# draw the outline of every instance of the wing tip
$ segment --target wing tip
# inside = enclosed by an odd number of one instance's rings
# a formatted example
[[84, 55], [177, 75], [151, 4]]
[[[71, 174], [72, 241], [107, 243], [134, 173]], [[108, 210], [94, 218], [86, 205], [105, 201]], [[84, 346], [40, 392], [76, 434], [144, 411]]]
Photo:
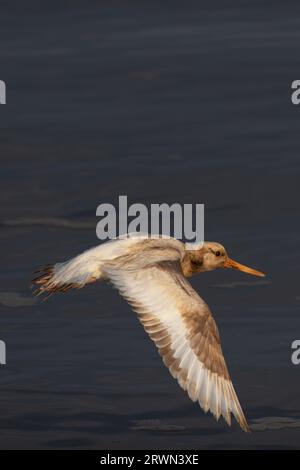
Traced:
[[[197, 402], [198, 400], [199, 405], [205, 413], [210, 412], [218, 422], [221, 416], [223, 417], [228, 426], [232, 426], [232, 414], [235, 419], [243, 431], [247, 433], [251, 433], [250, 427], [248, 424], [239, 402], [231, 382], [226, 381], [225, 384], [223, 381], [220, 393], [215, 401], [211, 400], [211, 398], [208, 387], [206, 387], [206, 392], [205, 396], [198, 395]], [[226, 400], [224, 405], [221, 404], [221, 400], [222, 396]], [[190, 399], [192, 398], [189, 392]]]
[[[233, 416], [234, 416], [236, 421], [242, 430], [246, 433], [251, 434], [252, 432], [250, 427], [243, 413], [238, 415], [239, 416], [235, 415], [232, 411]], [[217, 422], [218, 422], [221, 416], [223, 417], [227, 425], [230, 427], [232, 426], [232, 422], [230, 410], [227, 415], [221, 412], [220, 415], [216, 414], [211, 408], [207, 409], [203, 409], [206, 414], [209, 410], [212, 413]]]
[[246, 433], [251, 434], [251, 432], [252, 432], [244, 415], [244, 414], [240, 415], [238, 416], [240, 417], [235, 417], [238, 423], [242, 430]]

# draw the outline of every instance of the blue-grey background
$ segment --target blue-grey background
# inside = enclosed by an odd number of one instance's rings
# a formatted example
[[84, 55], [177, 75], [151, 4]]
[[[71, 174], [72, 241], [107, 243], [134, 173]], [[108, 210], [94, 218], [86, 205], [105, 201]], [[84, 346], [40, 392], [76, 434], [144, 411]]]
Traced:
[[[7, 83], [7, 105], [0, 107], [1, 204], [0, 209], [1, 268], [0, 273], [0, 338], [7, 343], [7, 366], [0, 366], [0, 448], [146, 449], [173, 448], [300, 448], [300, 367], [291, 364], [291, 342], [300, 338], [299, 248], [300, 108], [291, 104], [291, 81], [300, 78], [300, 7], [298, 1], [150, 1], [52, 1], [0, 2], [0, 78]], [[123, 193], [133, 202], [205, 203], [205, 239], [221, 241], [233, 258], [268, 273], [265, 279], [247, 277], [244, 273], [223, 270], [200, 275], [191, 282], [211, 307], [219, 327], [224, 351], [236, 390], [254, 433], [245, 435], [235, 424], [231, 429], [194, 405], [171, 377], [129, 306], [107, 284], [91, 285], [81, 291], [51, 298], [47, 303], [32, 300], [30, 289], [31, 272], [40, 264], [64, 260], [97, 243], [95, 208], [102, 202], [113, 202]]]

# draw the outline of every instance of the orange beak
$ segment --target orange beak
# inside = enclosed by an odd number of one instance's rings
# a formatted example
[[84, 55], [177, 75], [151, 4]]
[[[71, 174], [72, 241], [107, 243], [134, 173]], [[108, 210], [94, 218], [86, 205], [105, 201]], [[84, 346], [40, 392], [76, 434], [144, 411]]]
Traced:
[[261, 277], [265, 277], [265, 274], [259, 271], [255, 270], [251, 268], [241, 264], [229, 258], [227, 258], [224, 265], [225, 268], [233, 268], [249, 274]]

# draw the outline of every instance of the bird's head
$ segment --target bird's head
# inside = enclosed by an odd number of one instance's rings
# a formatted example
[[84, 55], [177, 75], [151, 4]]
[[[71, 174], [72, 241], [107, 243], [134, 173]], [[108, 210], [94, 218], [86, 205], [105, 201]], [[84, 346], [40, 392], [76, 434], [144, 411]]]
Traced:
[[225, 249], [220, 243], [214, 242], [204, 242], [201, 248], [191, 250], [187, 248], [185, 256], [182, 263], [182, 267], [184, 274], [188, 277], [196, 273], [201, 272], [210, 271], [219, 268], [233, 268], [255, 276], [264, 277], [266, 274], [241, 264], [229, 258]]

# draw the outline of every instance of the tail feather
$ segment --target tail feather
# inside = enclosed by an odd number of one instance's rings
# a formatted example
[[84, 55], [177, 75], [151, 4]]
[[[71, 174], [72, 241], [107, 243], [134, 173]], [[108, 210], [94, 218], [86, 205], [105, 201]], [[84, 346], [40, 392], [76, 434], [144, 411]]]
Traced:
[[34, 296], [38, 296], [42, 294], [48, 294], [45, 299], [51, 295], [57, 293], [65, 293], [71, 289], [77, 289], [84, 286], [73, 282], [62, 282], [58, 283], [55, 279], [55, 265], [45, 265], [40, 268], [33, 273], [38, 275], [32, 279], [32, 283], [35, 288], [36, 285], [36, 289], [32, 292]]

